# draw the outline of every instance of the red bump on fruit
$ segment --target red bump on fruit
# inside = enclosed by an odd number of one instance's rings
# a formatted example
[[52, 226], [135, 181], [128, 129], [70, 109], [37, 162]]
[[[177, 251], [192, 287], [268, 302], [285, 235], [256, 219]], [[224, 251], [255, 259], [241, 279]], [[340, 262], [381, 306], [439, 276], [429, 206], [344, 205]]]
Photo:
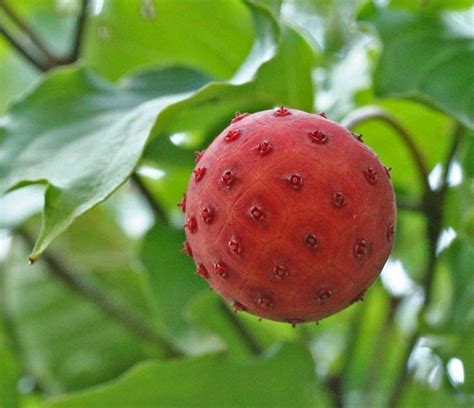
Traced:
[[289, 176], [288, 181], [291, 187], [296, 190], [300, 189], [303, 185], [303, 178], [302, 176], [297, 174], [292, 174], [294, 175]]
[[333, 195], [332, 199], [333, 205], [337, 208], [342, 208], [345, 204], [345, 196], [340, 192], [335, 192]]
[[226, 142], [230, 142], [234, 141], [238, 139], [240, 135], [240, 130], [229, 130], [224, 139]]
[[202, 209], [200, 215], [202, 219], [206, 224], [210, 224], [213, 220], [214, 216], [214, 208], [210, 206], [209, 206]]
[[221, 178], [222, 181], [225, 186], [230, 187], [231, 187], [235, 180], [235, 176], [232, 170], [225, 170], [222, 175]]
[[181, 250], [182, 253], [188, 255], [188, 256], [193, 257], [193, 252], [191, 247], [188, 241], [184, 241], [183, 244], [183, 246]]
[[245, 311], [247, 310], [245, 306], [239, 302], [237, 301], [233, 301], [232, 303], [232, 307], [235, 314], [236, 313], [240, 311]]
[[297, 324], [305, 323], [303, 319], [293, 318], [291, 319], [286, 319], [286, 322], [291, 324], [292, 327], [295, 328]]
[[366, 171], [365, 169], [364, 171], [364, 175], [369, 184], [373, 185], [377, 184], [378, 178], [376, 170], [372, 167], [367, 167]]
[[231, 238], [228, 243], [228, 247], [230, 252], [234, 254], [240, 254], [242, 250], [240, 243], [236, 238]]
[[390, 223], [387, 229], [386, 235], [388, 242], [392, 242], [395, 230], [394, 225]]
[[357, 258], [362, 258], [368, 254], [368, 244], [366, 240], [359, 240], [354, 247], [354, 253]]
[[279, 108], [250, 114], [237, 114], [231, 127], [222, 131], [209, 146], [191, 175], [186, 195], [180, 204], [186, 215], [184, 251], [190, 255], [192, 246], [197, 265], [196, 272], [208, 281], [210, 288], [231, 303], [236, 311], [242, 310], [260, 317], [295, 324], [320, 320], [343, 309], [361, 298], [368, 285], [376, 280], [391, 251], [394, 239], [396, 220], [395, 196], [388, 171], [366, 144], [356, 143], [348, 130], [323, 115], [310, 114], [294, 109]]
[[351, 300], [350, 304], [353, 304], [359, 301], [363, 301], [364, 299], [364, 297], [366, 290], [364, 290], [361, 292], [355, 297]]
[[196, 270], [196, 274], [203, 277], [203, 278], [207, 279], [209, 278], [209, 274], [207, 268], [201, 263], [197, 265]]
[[261, 294], [257, 296], [257, 303], [260, 308], [264, 309], [268, 309], [273, 307], [274, 305], [273, 299], [269, 296]]
[[291, 113], [286, 107], [282, 106], [279, 107], [279, 108], [274, 111], [274, 116], [281, 117], [286, 116], [291, 114]]
[[215, 273], [220, 277], [220, 278], [225, 279], [228, 277], [228, 269], [226, 264], [222, 261], [218, 261], [213, 264], [213, 265]]
[[201, 159], [205, 152], [205, 150], [201, 151], [197, 151], [193, 152], [195, 153], [195, 164], [197, 164]]
[[193, 169], [194, 179], [197, 182], [201, 181], [204, 177], [206, 173], [206, 167], [199, 167], [194, 170]]
[[235, 123], [243, 119], [248, 116], [249, 116], [249, 113], [245, 113], [235, 112], [234, 117], [231, 121], [231, 123]]
[[260, 221], [264, 219], [265, 215], [262, 209], [257, 206], [253, 206], [250, 210], [249, 213], [252, 219], [257, 220], [255, 221]]
[[186, 194], [183, 194], [183, 196], [180, 201], [177, 205], [182, 211], [184, 214], [186, 211]]
[[317, 237], [313, 234], [307, 234], [305, 237], [304, 241], [307, 246], [313, 249], [317, 249], [319, 245]]
[[332, 291], [328, 289], [324, 289], [319, 291], [316, 296], [316, 300], [321, 304], [322, 304], [329, 300], [332, 294]]
[[270, 153], [273, 149], [273, 148], [272, 144], [268, 141], [263, 141], [257, 146], [257, 150], [260, 155], [263, 156], [264, 156]]
[[309, 138], [311, 142], [319, 144], [323, 144], [327, 143], [328, 139], [327, 135], [324, 131], [319, 129], [314, 129], [316, 130], [309, 131], [308, 134]]
[[186, 221], [186, 222], [184, 225], [184, 227], [188, 229], [189, 232], [193, 234], [196, 233], [197, 229], [197, 221], [195, 217], [194, 216], [190, 216]]
[[289, 272], [287, 268], [285, 266], [281, 265], [276, 265], [273, 270], [273, 272], [276, 278], [279, 279], [284, 279], [288, 277], [289, 276]]

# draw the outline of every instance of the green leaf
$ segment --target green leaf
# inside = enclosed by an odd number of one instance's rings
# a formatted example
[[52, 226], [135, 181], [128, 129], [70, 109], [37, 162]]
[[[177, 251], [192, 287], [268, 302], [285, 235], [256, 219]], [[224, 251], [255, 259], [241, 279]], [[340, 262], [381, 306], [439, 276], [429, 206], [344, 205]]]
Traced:
[[0, 406], [3, 408], [17, 408], [19, 405], [19, 397], [17, 388], [17, 384], [21, 374], [20, 367], [16, 356], [8, 349], [6, 343], [2, 340], [0, 332]]
[[380, 9], [365, 17], [376, 25], [383, 43], [383, 50], [374, 77], [374, 85], [377, 94], [381, 96], [393, 96], [415, 98], [450, 114], [469, 127], [474, 127], [474, 69], [474, 44], [472, 36], [472, 24], [467, 16], [462, 20], [452, 15], [414, 15], [407, 12], [384, 10]]
[[468, 398], [461, 396], [456, 396], [452, 391], [451, 393], [445, 388], [437, 389], [433, 389], [422, 383], [413, 382], [407, 386], [407, 388], [400, 402], [400, 406], [407, 408], [432, 407], [435, 408], [447, 407], [458, 408], [468, 408], [472, 407], [472, 401], [469, 401]]
[[203, 280], [194, 274], [194, 266], [189, 257], [180, 252], [185, 237], [183, 231], [179, 231], [163, 225], [159, 225], [153, 229], [146, 235], [141, 254], [141, 259], [149, 274], [150, 284], [157, 310], [157, 316], [176, 337], [186, 342], [186, 336], [189, 332], [189, 326], [185, 320], [183, 313], [186, 305], [195, 294], [206, 289], [206, 285]]
[[[131, 80], [125, 80], [118, 87], [114, 87], [84, 69], [68, 69], [56, 71], [50, 75], [32, 92], [14, 105], [0, 127], [0, 140], [2, 147], [0, 154], [0, 194], [28, 183], [47, 183], [44, 212], [43, 227], [31, 256], [33, 260], [39, 256], [54, 238], [62, 232], [80, 215], [105, 199], [126, 180], [140, 158], [151, 128], [160, 110], [184, 96], [184, 92], [200, 87], [208, 79], [187, 69], [169, 68], [152, 73], [145, 73]], [[150, 99], [150, 88], [155, 90], [154, 99]], [[174, 87], [166, 83], [171, 79]]]
[[229, 79], [245, 58], [252, 45], [254, 31], [250, 10], [239, 0], [229, 0], [197, 1], [191, 0], [168, 0], [131, 2], [123, 1], [100, 2], [92, 8], [92, 14], [89, 20], [83, 56], [84, 61], [108, 79], [116, 79], [137, 67], [155, 65], [163, 66], [182, 65], [193, 67], [221, 79]]
[[48, 391], [55, 393], [78, 389], [97, 384], [115, 377], [136, 362], [147, 357], [145, 344], [86, 300], [50, 276], [47, 268], [40, 263], [33, 268], [28, 268], [24, 261], [18, 262], [5, 270], [5, 293], [6, 311], [12, 323], [18, 342], [21, 346], [26, 367], [42, 387]]
[[473, 6], [472, 0], [409, 0], [391, 0], [390, 7], [396, 9], [405, 9], [414, 11], [431, 12], [437, 11], [445, 9], [467, 9]]
[[164, 355], [159, 348], [151, 350], [150, 345], [116, 320], [104, 312], [96, 305], [67, 286], [53, 272], [52, 268], [64, 268], [102, 291], [116, 305], [132, 311], [152, 328], [155, 312], [143, 273], [132, 269], [131, 244], [107, 215], [102, 207], [98, 207], [83, 216], [49, 250], [47, 259], [55, 258], [55, 263], [40, 261], [30, 268], [24, 260], [24, 249], [14, 240], [13, 252], [8, 258], [3, 272], [5, 312], [13, 330], [17, 344], [22, 351], [25, 366], [43, 388], [49, 392], [55, 393], [84, 388], [114, 378], [135, 363], [146, 358]]
[[150, 362], [138, 366], [117, 381], [89, 391], [53, 400], [45, 406], [52, 408], [85, 407], [90, 408], [110, 406], [127, 407], [198, 407], [254, 408], [263, 407], [323, 407], [328, 405], [323, 393], [316, 393], [317, 389], [312, 359], [308, 352], [299, 345], [286, 345], [275, 353], [261, 360], [244, 362], [239, 362], [228, 356], [222, 355], [208, 355], [175, 362], [163, 363]]

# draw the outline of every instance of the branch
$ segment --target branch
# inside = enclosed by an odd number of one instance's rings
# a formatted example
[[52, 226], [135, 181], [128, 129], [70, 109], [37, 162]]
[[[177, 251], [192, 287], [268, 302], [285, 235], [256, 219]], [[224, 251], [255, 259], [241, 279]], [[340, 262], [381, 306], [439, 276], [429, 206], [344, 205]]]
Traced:
[[430, 187], [428, 181], [428, 167], [425, 161], [425, 159], [415, 142], [413, 137], [396, 118], [378, 107], [367, 106], [354, 111], [345, 118], [342, 122], [343, 125], [349, 129], [351, 129], [363, 122], [371, 120], [380, 120], [391, 126], [398, 134], [410, 152], [415, 162], [422, 184], [424, 187], [425, 191], [429, 191]]
[[396, 202], [398, 209], [417, 212], [424, 212], [423, 203], [415, 200], [408, 199], [401, 197], [397, 197]]
[[227, 319], [248, 349], [249, 349], [252, 354], [257, 355], [261, 354], [263, 351], [261, 347], [254, 337], [250, 333], [246, 326], [244, 326], [234, 312], [230, 310], [228, 306], [220, 299], [219, 306]]
[[[428, 259], [423, 280], [423, 287], [425, 295], [423, 303], [419, 313], [423, 315], [426, 311], [431, 301], [434, 275], [437, 259], [436, 249], [439, 237], [442, 227], [442, 217], [443, 207], [447, 189], [449, 172], [464, 131], [462, 125], [456, 124], [453, 132], [451, 146], [445, 162], [441, 188], [437, 191], [432, 191], [426, 192], [424, 200], [424, 212], [427, 219], [427, 234], [429, 242]], [[388, 408], [394, 408], [397, 406], [403, 390], [408, 380], [408, 360], [421, 333], [417, 329], [409, 339], [405, 355], [402, 360], [403, 364], [402, 368], [395, 381], [395, 385], [389, 397]]]
[[81, 51], [83, 39], [83, 33], [85, 28], [85, 24], [87, 19], [87, 14], [89, 6], [89, 0], [83, 0], [82, 2], [80, 14], [76, 24], [75, 34], [74, 37], [73, 46], [69, 57], [66, 62], [72, 63], [78, 60]]
[[6, 39], [18, 52], [20, 54], [27, 60], [35, 66], [38, 70], [45, 72], [51, 68], [50, 64], [45, 62], [33, 55], [33, 53], [26, 49], [26, 47], [14, 38], [4, 27], [0, 25], [0, 32]]
[[[85, 278], [70, 271], [63, 262], [52, 254], [47, 252], [41, 257], [46, 263], [51, 274], [85, 298], [97, 306], [100, 310], [119, 322], [137, 336], [162, 349], [170, 357], [178, 357], [184, 354], [170, 342], [164, 338], [145, 322], [136, 311], [124, 306], [111, 297], [107, 292], [100, 289]], [[34, 243], [34, 241], [25, 230], [16, 230], [17, 234], [23, 238], [31, 247]]]
[[165, 223], [168, 223], [168, 218], [165, 211], [158, 202], [159, 201], [155, 200], [144, 184], [136, 173], [132, 173], [131, 180], [148, 204], [153, 213], [158, 220]]
[[23, 21], [14, 11], [7, 3], [5, 0], [0, 0], [0, 7], [5, 13], [28, 37], [44, 54], [49, 61], [55, 61], [56, 59], [49, 51], [47, 48], [39, 38]]

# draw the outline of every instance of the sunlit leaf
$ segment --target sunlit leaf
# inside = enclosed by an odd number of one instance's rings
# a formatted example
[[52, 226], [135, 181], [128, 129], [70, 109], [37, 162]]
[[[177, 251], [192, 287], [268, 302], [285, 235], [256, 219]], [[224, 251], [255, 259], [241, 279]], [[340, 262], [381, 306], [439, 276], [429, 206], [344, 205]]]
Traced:
[[374, 78], [376, 94], [383, 96], [400, 96], [418, 99], [452, 115], [469, 127], [474, 127], [474, 69], [474, 50], [472, 32], [472, 18], [458, 19], [456, 15], [432, 15], [428, 16], [414, 15], [407, 12], [376, 9], [364, 16], [376, 25], [383, 43], [383, 49]]
[[213, 407], [286, 407], [293, 406], [302, 407], [327, 407], [327, 401], [323, 393], [316, 394], [317, 387], [312, 360], [308, 352], [300, 346], [288, 345], [258, 361], [239, 362], [225, 355], [208, 355], [184, 360], [178, 362], [160, 363], [151, 362], [140, 365], [129, 372], [118, 381], [89, 391], [57, 399], [47, 404], [48, 408], [74, 407], [101, 408], [105, 406], [152, 407], [160, 406], [173, 407], [191, 406], [196, 408]]

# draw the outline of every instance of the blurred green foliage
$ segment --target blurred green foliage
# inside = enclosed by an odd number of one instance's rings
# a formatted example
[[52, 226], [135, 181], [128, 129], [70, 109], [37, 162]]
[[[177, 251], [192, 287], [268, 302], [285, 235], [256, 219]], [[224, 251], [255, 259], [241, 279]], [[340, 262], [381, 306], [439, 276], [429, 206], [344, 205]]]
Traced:
[[[0, 407], [238, 407], [431, 407], [472, 406], [474, 402], [474, 52], [474, 9], [470, 0], [369, 1], [333, 0], [90, 0], [83, 15], [81, 0], [30, 0], [18, 2], [4, 0], [0, 2], [0, 196]], [[180, 252], [182, 216], [176, 207], [194, 164], [194, 151], [205, 148], [236, 111], [253, 111], [283, 105], [310, 111], [325, 111], [330, 119], [345, 121], [364, 112], [367, 106], [383, 110], [410, 135], [425, 161], [429, 178], [422, 181], [410, 151], [392, 125], [376, 119], [363, 120], [354, 128], [392, 170], [392, 180], [400, 203], [395, 248], [379, 280], [361, 302], [315, 325], [296, 327], [235, 314], [193, 273], [193, 263]], [[85, 16], [79, 58], [71, 58], [80, 16]], [[23, 57], [6, 33], [21, 45], [42, 70]], [[29, 34], [11, 19], [10, 8], [32, 30]], [[26, 259], [31, 252], [38, 262], [30, 268]], [[44, 43], [50, 57], [34, 44]]]

